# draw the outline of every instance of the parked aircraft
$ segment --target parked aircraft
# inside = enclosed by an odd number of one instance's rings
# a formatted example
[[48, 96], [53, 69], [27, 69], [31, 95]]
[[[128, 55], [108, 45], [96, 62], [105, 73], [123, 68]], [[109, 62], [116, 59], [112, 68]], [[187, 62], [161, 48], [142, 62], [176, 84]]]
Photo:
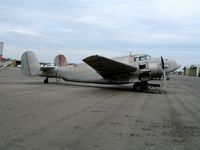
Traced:
[[137, 91], [143, 91], [148, 88], [149, 84], [148, 82], [154, 78], [160, 77], [166, 74], [173, 72], [179, 68], [180, 66], [175, 60], [159, 58], [153, 58], [150, 56], [145, 54], [124, 56], [122, 57], [118, 57], [110, 59], [102, 56], [96, 55], [90, 56], [82, 60], [86, 63], [76, 64], [72, 64], [67, 61], [65, 55], [59, 55], [55, 57], [54, 62], [54, 66], [40, 66], [39, 62], [34, 52], [30, 51], [23, 52], [21, 59], [21, 70], [24, 75], [29, 76], [38, 76], [45, 77], [44, 83], [48, 83], [48, 78], [62, 78], [63, 80], [70, 81], [90, 83], [107, 84], [126, 84], [135, 82], [135, 78], [136, 79], [140, 80], [133, 85], [133, 89]]
[[14, 62], [10, 60], [5, 62], [0, 63], [0, 72], [2, 70], [6, 67], [12, 64]]

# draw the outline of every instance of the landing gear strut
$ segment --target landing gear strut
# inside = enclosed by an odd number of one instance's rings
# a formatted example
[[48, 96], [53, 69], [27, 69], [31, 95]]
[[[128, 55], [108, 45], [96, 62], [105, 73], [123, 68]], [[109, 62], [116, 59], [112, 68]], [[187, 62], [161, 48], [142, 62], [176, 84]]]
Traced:
[[47, 76], [44, 80], [44, 83], [47, 84], [48, 82], [48, 78]]
[[170, 80], [170, 78], [168, 74], [166, 79], [169, 80]]
[[133, 86], [133, 90], [139, 92], [143, 92], [148, 90], [148, 82], [146, 81], [142, 81], [140, 82], [136, 82]]

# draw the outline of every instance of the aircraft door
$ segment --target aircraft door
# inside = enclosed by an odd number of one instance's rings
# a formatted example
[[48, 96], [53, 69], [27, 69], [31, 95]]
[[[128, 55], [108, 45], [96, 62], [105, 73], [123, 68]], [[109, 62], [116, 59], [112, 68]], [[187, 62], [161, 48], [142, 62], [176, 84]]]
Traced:
[[148, 69], [148, 62], [146, 56], [140, 56], [139, 59], [139, 69]]
[[139, 69], [146, 69], [147, 68], [147, 64], [144, 62], [139, 62]]

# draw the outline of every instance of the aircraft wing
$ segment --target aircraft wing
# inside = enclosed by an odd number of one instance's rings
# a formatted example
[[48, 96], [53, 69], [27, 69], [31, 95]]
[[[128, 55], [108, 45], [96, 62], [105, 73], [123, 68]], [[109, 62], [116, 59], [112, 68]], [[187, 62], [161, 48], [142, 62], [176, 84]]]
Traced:
[[128, 76], [133, 72], [137, 70], [137, 68], [133, 66], [128, 65], [114, 60], [101, 56], [95, 55], [91, 56], [90, 56], [84, 59], [83, 60], [83, 61], [97, 71], [102, 77], [106, 79], [110, 79], [117, 78], [119, 76]]

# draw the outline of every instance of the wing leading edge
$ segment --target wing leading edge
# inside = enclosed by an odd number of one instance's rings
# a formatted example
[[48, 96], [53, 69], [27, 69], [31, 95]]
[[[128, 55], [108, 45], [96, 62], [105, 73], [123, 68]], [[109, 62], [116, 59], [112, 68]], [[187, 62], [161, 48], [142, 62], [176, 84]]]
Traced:
[[97, 71], [103, 78], [107, 79], [111, 79], [116, 78], [120, 76], [128, 76], [133, 72], [137, 70], [137, 68], [120, 62], [104, 57], [103, 56], [93, 55], [94, 56], [90, 56], [84, 59], [83, 60], [83, 61]]

